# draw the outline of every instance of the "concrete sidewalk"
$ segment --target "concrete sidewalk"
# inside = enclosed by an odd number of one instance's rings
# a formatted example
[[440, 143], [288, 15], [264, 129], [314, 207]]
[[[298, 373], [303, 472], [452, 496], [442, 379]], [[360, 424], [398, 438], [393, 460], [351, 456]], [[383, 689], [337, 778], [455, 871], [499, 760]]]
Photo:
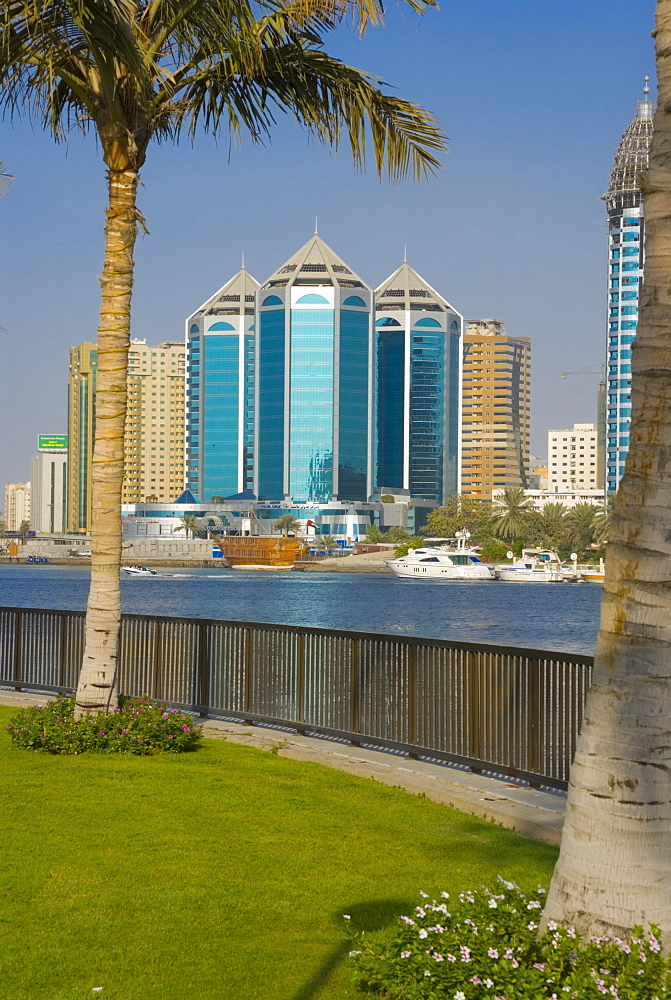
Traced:
[[[221, 739], [276, 753], [281, 756], [315, 763], [390, 785], [489, 820], [528, 836], [558, 845], [560, 841], [564, 815], [565, 797], [562, 793], [531, 788], [524, 784], [473, 773], [465, 769], [421, 760], [412, 760], [403, 756], [316, 737], [303, 736], [277, 729], [206, 718], [203, 722], [204, 735], [209, 738]], [[50, 696], [0, 689], [0, 704], [21, 707], [44, 703]]]

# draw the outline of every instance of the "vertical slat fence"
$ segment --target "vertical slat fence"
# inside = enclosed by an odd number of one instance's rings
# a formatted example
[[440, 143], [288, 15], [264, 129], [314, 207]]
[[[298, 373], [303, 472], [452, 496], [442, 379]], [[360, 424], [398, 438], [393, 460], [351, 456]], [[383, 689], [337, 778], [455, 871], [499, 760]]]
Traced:
[[[575, 750], [591, 673], [592, 657], [509, 647], [261, 623], [123, 615], [119, 653], [119, 689], [123, 694], [148, 696], [195, 712], [252, 722], [261, 721], [409, 754], [449, 761], [478, 771], [490, 771], [564, 789]], [[75, 689], [83, 652], [85, 612], [0, 608], [0, 686], [60, 692]]]

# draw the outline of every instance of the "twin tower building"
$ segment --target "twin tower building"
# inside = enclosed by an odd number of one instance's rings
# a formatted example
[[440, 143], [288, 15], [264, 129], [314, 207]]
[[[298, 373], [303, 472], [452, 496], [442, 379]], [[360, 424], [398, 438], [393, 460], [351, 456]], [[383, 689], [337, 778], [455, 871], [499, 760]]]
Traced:
[[407, 491], [411, 497], [439, 501], [458, 490], [459, 459], [462, 316], [405, 262], [375, 292], [316, 234], [261, 286], [244, 268], [187, 319], [186, 392], [186, 486], [201, 503], [250, 491], [261, 501], [299, 503], [367, 500], [375, 491]]

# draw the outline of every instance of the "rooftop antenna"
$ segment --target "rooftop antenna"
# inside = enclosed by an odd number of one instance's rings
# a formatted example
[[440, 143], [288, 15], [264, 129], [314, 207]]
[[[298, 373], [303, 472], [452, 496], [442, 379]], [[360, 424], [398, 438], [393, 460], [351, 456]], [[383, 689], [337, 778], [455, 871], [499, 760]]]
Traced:
[[644, 78], [644, 84], [643, 93], [647, 101], [647, 95], [649, 95], [650, 91], [649, 83], [650, 77], [646, 75]]
[[407, 264], [407, 245], [404, 245], [404, 254], [403, 263], [406, 264]]
[[315, 219], [315, 228], [314, 235], [317, 236], [318, 236], [318, 217], [316, 214]]
[[245, 271], [245, 255], [244, 251], [242, 251], [241, 258], [241, 269]]

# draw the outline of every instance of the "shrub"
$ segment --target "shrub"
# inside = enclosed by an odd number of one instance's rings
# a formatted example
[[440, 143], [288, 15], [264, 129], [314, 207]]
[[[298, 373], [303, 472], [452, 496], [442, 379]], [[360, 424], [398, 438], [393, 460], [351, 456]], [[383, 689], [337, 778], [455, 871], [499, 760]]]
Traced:
[[582, 940], [572, 928], [562, 928], [551, 922], [543, 933], [538, 935], [543, 889], [530, 899], [513, 884], [502, 880], [500, 892], [485, 889], [463, 892], [451, 902], [444, 891], [440, 902], [424, 900], [409, 916], [403, 916], [391, 937], [372, 939], [348, 926], [358, 983], [366, 989], [390, 1000], [512, 1000], [597, 1000], [604, 996], [616, 1000], [661, 1000], [671, 992], [670, 961], [662, 956], [658, 929], [652, 926], [648, 935], [636, 927], [629, 942], [599, 937]]
[[195, 724], [192, 717], [165, 705], [142, 698], [120, 698], [120, 707], [108, 713], [93, 711], [78, 719], [74, 717], [75, 696], [60, 696], [45, 705], [23, 709], [12, 719], [7, 727], [14, 744], [20, 747], [56, 754], [80, 754], [85, 752], [120, 753], [147, 755], [162, 752], [178, 753], [197, 748], [202, 738], [202, 727]]

